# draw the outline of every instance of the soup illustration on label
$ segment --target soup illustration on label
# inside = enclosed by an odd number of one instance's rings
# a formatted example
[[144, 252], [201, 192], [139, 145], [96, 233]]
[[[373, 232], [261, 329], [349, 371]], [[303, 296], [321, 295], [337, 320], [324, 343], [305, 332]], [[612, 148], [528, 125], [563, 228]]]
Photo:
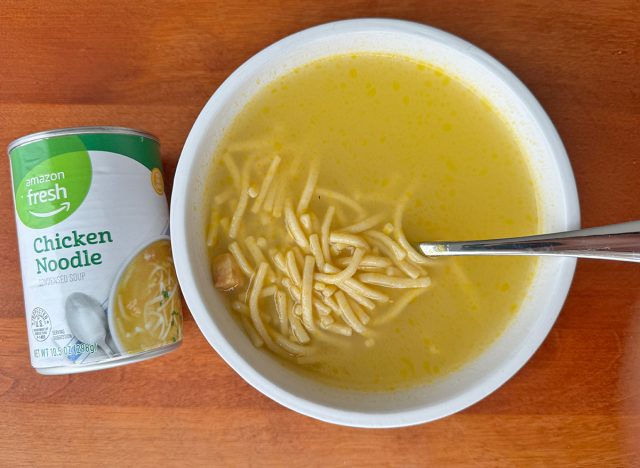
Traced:
[[90, 371], [138, 361], [166, 353], [180, 344], [182, 337], [182, 314], [180, 293], [174, 268], [169, 235], [168, 210], [157, 138], [145, 133], [118, 127], [83, 127], [42, 132], [21, 138], [9, 145], [17, 226], [31, 362], [39, 373], [56, 374]]

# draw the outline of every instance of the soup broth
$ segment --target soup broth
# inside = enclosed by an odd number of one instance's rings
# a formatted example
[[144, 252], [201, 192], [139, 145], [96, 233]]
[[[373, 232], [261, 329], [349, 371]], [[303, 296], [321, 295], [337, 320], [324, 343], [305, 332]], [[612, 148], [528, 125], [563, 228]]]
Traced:
[[[283, 282], [269, 252], [291, 253], [302, 278], [310, 251], [296, 245], [285, 219], [285, 198], [290, 200], [304, 236], [316, 232], [321, 240], [320, 225], [331, 205], [335, 207], [333, 223], [338, 232], [371, 216], [380, 216], [372, 229], [394, 240], [400, 231], [412, 242], [443, 239], [452, 240], [517, 236], [535, 233], [538, 228], [536, 189], [525, 158], [508, 123], [480, 96], [441, 69], [400, 56], [364, 53], [336, 56], [312, 62], [266, 84], [240, 111], [218, 147], [208, 183], [207, 204], [212, 208], [207, 237], [214, 269], [217, 258], [235, 248], [245, 258], [247, 271], [238, 281], [224, 285], [230, 312], [243, 322], [255, 343], [263, 342], [251, 321], [249, 297], [259, 272], [262, 287], [287, 293], [288, 308], [296, 303], [295, 293]], [[537, 266], [534, 258], [444, 258], [421, 263], [410, 254], [404, 260], [419, 269], [423, 287], [385, 288], [363, 266], [353, 277], [388, 297], [387, 301], [372, 300], [376, 308], [359, 307], [370, 317], [362, 334], [354, 328], [350, 336], [309, 329], [301, 314], [299, 322], [307, 328], [308, 344], [294, 332], [281, 330], [283, 337], [298, 346], [311, 346], [314, 354], [296, 353], [297, 347], [278, 352], [278, 358], [304, 373], [329, 384], [357, 390], [388, 391], [426, 383], [451, 372], [478, 356], [504, 330], [524, 299]], [[266, 291], [258, 301], [268, 330], [277, 330], [276, 292], [271, 298]], [[358, 251], [358, 246], [332, 245], [334, 269], [323, 273], [342, 271]], [[376, 275], [412, 279], [396, 258], [387, 259]], [[362, 256], [382, 256], [384, 249], [369, 231], [357, 234], [367, 241]], [[248, 191], [242, 216], [233, 224], [243, 197], [241, 190]], [[313, 193], [305, 206], [305, 189], [313, 178]], [[349, 319], [336, 317], [333, 324], [349, 327]], [[266, 266], [261, 270], [255, 245], [262, 252]], [[272, 184], [263, 195], [259, 192], [272, 173]], [[393, 224], [401, 202], [402, 226]], [[336, 193], [352, 200], [358, 209], [336, 198]], [[332, 289], [313, 292], [320, 300]], [[240, 267], [228, 256], [228, 270]], [[314, 309], [315, 320], [321, 321], [323, 311]], [[399, 304], [405, 306], [399, 313], [390, 314]], [[313, 278], [326, 278], [318, 268]], [[275, 342], [279, 332], [267, 331]], [[354, 314], [359, 306], [349, 299]], [[251, 210], [259, 199], [259, 210]]]

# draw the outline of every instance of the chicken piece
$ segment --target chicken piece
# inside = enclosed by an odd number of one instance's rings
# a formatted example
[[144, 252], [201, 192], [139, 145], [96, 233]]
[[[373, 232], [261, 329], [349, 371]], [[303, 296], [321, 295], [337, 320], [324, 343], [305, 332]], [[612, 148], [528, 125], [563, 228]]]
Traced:
[[212, 260], [211, 268], [214, 286], [219, 290], [225, 292], [231, 292], [240, 287], [244, 284], [244, 278], [243, 274], [235, 260], [230, 253], [225, 253], [217, 256]]

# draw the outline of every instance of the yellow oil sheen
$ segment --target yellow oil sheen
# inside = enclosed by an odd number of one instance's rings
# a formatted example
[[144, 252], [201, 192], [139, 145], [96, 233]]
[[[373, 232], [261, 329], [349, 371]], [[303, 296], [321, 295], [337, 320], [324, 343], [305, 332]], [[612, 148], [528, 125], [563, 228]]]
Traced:
[[[222, 175], [220, 156], [226, 153], [237, 159], [239, 165], [250, 151], [278, 153], [283, 159], [282, 167], [289, 167], [295, 155], [303, 158], [297, 179], [290, 181], [292, 195], [301, 193], [310, 161], [318, 161], [321, 185], [360, 198], [370, 213], [389, 210], [407, 188], [412, 196], [404, 217], [404, 228], [409, 241], [477, 239], [534, 234], [539, 229], [536, 188], [520, 145], [508, 122], [482, 97], [445, 71], [402, 56], [363, 54], [336, 56], [312, 62], [268, 83], [250, 100], [227, 129], [209, 180], [211, 195], [222, 192], [231, 182]], [[408, 306], [399, 318], [375, 329], [375, 346], [366, 347], [362, 336], [338, 337], [340, 347], [323, 346], [321, 362], [293, 367], [324, 382], [345, 388], [370, 391], [388, 391], [423, 384], [452, 372], [477, 357], [496, 339], [514, 317], [525, 297], [537, 265], [535, 258], [439, 258], [428, 270], [433, 282], [428, 291]], [[258, 236], [280, 235], [257, 224], [246, 227], [246, 232]], [[216, 254], [227, 250], [227, 243], [216, 246]]]

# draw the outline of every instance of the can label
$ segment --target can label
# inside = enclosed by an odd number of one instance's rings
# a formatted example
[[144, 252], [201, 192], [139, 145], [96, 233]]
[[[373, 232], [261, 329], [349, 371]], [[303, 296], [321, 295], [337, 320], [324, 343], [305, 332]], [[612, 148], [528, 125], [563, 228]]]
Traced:
[[151, 138], [125, 133], [93, 133], [47, 137], [14, 148], [10, 152], [18, 237], [32, 366], [38, 368], [96, 363], [143, 352], [177, 342], [182, 339], [182, 314], [180, 297], [168, 237], [168, 209], [161, 168], [158, 143]]

